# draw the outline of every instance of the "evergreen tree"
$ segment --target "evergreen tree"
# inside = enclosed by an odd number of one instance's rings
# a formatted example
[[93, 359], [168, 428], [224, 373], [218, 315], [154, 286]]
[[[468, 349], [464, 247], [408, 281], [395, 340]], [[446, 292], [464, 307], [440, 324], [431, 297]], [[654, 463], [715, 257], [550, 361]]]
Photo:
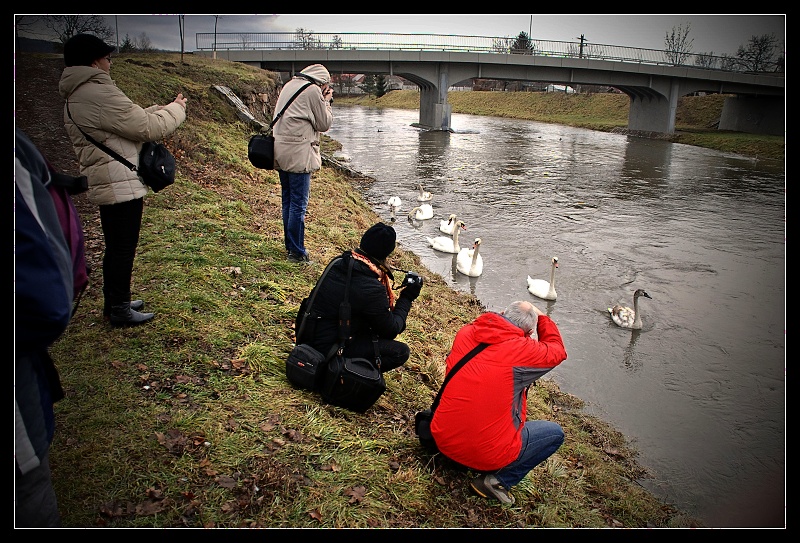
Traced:
[[376, 87], [375, 92], [376, 96], [380, 98], [386, 94], [387, 90], [387, 85], [385, 75], [381, 74], [376, 77]]
[[377, 90], [375, 76], [371, 74], [365, 76], [364, 81], [359, 87], [365, 94], [372, 95], [376, 95]]
[[134, 42], [130, 38], [128, 34], [126, 34], [120, 46], [120, 52], [125, 53], [136, 52], [137, 48]]

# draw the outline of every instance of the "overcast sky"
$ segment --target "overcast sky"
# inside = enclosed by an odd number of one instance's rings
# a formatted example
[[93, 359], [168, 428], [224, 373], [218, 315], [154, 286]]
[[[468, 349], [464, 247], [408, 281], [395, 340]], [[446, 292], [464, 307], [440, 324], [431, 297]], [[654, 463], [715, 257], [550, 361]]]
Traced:
[[[689, 26], [693, 52], [734, 55], [740, 45], [747, 45], [751, 37], [774, 33], [778, 39], [780, 49], [785, 50], [786, 14], [570, 14], [373, 14], [224, 14], [219, 16], [216, 32], [221, 33], [262, 32], [293, 32], [298, 28], [321, 33], [341, 33], [360, 32], [449, 34], [498, 37], [515, 37], [522, 31], [529, 32], [533, 39], [560, 41], [577, 41], [582, 34], [589, 43], [656, 49], [664, 48], [665, 35], [678, 26]], [[145, 33], [154, 48], [180, 51], [180, 26], [176, 15], [107, 15], [110, 27], [118, 33], [120, 42], [127, 35], [133, 40]], [[185, 32], [184, 51], [196, 50], [196, 33], [214, 33], [215, 15], [187, 14], [185, 18]]]

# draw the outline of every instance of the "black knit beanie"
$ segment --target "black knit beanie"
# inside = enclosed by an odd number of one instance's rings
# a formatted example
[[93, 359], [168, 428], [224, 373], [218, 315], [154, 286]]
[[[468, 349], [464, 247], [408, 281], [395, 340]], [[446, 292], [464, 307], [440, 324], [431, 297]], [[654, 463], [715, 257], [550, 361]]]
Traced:
[[67, 41], [64, 46], [64, 59], [66, 67], [79, 66], [90, 66], [96, 60], [106, 56], [115, 50], [115, 47], [107, 44], [101, 39], [91, 34], [76, 34]]
[[368, 229], [361, 238], [360, 247], [364, 253], [377, 260], [382, 261], [394, 251], [396, 242], [396, 232], [392, 227], [384, 223], [379, 222]]

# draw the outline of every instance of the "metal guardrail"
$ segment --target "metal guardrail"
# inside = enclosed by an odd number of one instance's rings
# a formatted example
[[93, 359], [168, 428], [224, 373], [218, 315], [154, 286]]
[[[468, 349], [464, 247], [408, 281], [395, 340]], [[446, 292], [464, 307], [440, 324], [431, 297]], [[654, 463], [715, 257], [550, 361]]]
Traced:
[[490, 37], [458, 35], [372, 33], [309, 33], [287, 32], [257, 33], [196, 33], [196, 49], [203, 51], [244, 50], [309, 50], [330, 49], [355, 50], [426, 51], [465, 52], [507, 54], [524, 54], [563, 58], [580, 58], [644, 64], [675, 66], [689, 66], [705, 69], [735, 72], [749, 72], [764, 75], [771, 73], [783, 77], [783, 63], [772, 62], [765, 66], [756, 66], [756, 70], [738, 57], [718, 56], [702, 53], [689, 53], [590, 43], [584, 40], [572, 42], [541, 40], [530, 40], [531, 48], [527, 50], [514, 50], [515, 37]]

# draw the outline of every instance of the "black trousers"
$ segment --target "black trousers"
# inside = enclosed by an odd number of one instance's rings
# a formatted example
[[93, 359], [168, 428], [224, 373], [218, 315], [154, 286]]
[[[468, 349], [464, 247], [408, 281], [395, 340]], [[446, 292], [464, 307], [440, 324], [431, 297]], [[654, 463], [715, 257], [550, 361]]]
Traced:
[[[401, 366], [410, 358], [410, 349], [407, 344], [394, 340], [378, 339], [378, 349], [381, 359], [381, 372], [384, 373]], [[343, 351], [343, 356], [354, 358], [359, 357], [374, 360], [375, 355], [375, 351], [371, 337], [355, 337], [350, 339]]]
[[138, 244], [143, 213], [143, 198], [133, 200], [116, 204], [99, 206], [101, 223], [105, 244], [105, 250], [103, 258], [103, 278], [104, 312], [108, 314], [112, 305], [121, 305], [131, 301], [131, 292], [130, 288], [135, 255]]

